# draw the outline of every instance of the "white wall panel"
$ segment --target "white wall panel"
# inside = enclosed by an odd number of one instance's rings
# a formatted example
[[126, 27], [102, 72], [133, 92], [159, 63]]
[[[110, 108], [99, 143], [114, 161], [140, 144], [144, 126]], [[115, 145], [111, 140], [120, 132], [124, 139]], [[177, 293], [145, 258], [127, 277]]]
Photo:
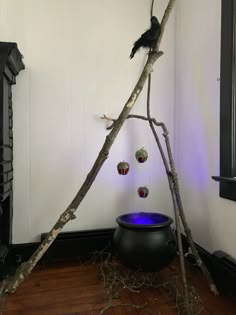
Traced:
[[[2, 41], [15, 41], [24, 56], [26, 68], [17, 78], [17, 84], [14, 90], [14, 214], [13, 243], [33, 242], [39, 240], [40, 234], [49, 230], [77, 192], [94, 162], [107, 134], [105, 129], [106, 123], [98, 118], [104, 114], [113, 117], [118, 116], [138, 78], [145, 61], [145, 51], [140, 51], [131, 62], [128, 58], [134, 41], [149, 25], [150, 0], [99, 0], [0, 0], [0, 36]], [[64, 230], [77, 230], [114, 227], [116, 215], [131, 211], [153, 210], [171, 214], [172, 208], [165, 174], [150, 130], [144, 122], [127, 121], [118, 136], [110, 152], [110, 156], [78, 210], [78, 218], [66, 226]], [[152, 108], [153, 115], [159, 120], [165, 120], [173, 136], [174, 72], [174, 43], [173, 39], [174, 16], [172, 16], [165, 35], [162, 46], [165, 54], [156, 64], [153, 77]], [[134, 158], [135, 151], [144, 145], [151, 155], [145, 165], [137, 165]], [[130, 161], [131, 170], [127, 177], [118, 176], [115, 165], [122, 160]], [[150, 198], [141, 201], [137, 196], [137, 186], [145, 184], [150, 188]], [[146, 96], [143, 92], [134, 108], [134, 112], [145, 114]], [[154, 12], [161, 19], [167, 0], [156, 1]]]
[[219, 183], [212, 181], [211, 176], [219, 174], [219, 129], [220, 97], [220, 82], [216, 79], [220, 78], [220, 43], [221, 21], [221, 0], [197, 0], [178, 0], [177, 4], [176, 19], [176, 46], [175, 63], [176, 67], [175, 76], [176, 97], [175, 102], [175, 147], [176, 157], [186, 214], [196, 242], [211, 252], [220, 249], [236, 258], [236, 248], [233, 241], [236, 237], [235, 223], [236, 219], [236, 209], [235, 202], [228, 200], [219, 197]]

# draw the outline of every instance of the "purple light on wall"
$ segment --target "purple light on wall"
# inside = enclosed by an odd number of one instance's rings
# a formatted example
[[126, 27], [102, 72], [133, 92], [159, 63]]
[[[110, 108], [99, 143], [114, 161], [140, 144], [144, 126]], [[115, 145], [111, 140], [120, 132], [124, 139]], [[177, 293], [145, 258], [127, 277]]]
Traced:
[[214, 135], [216, 123], [218, 120], [217, 111], [215, 107], [218, 103], [215, 89], [209, 88], [209, 76], [212, 77], [212, 72], [209, 73], [203, 69], [192, 68], [192, 63], [186, 66], [185, 88], [183, 94], [179, 94], [177, 89], [177, 96], [178, 102], [182, 104], [180, 110], [176, 112], [176, 126], [176, 141], [177, 171], [183, 177], [187, 189], [192, 192], [197, 191], [204, 194], [208, 191], [212, 181], [210, 176], [214, 173], [213, 166], [217, 159], [218, 153], [216, 149], [218, 141], [217, 135]]

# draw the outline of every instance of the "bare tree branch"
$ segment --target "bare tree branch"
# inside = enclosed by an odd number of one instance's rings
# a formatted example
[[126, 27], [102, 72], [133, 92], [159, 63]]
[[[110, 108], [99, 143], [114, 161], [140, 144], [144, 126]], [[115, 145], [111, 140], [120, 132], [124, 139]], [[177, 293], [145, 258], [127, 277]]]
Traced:
[[[159, 51], [160, 40], [159, 38], [156, 52], [149, 53], [146, 63], [138, 81], [118, 118], [114, 123], [113, 127], [109, 134], [108, 134], [95, 162], [78, 192], [74, 198], [41, 244], [28, 261], [22, 264], [17, 270], [15, 275], [5, 288], [5, 292], [13, 293], [21, 283], [25, 280], [41, 258], [53, 242], [61, 230], [68, 221], [75, 218], [74, 213], [82, 201], [89, 190], [106, 159], [108, 158], [110, 149], [126, 119], [140, 94], [149, 75], [153, 71], [153, 66], [157, 59], [162, 56], [163, 52]], [[161, 37], [162, 37], [166, 23], [176, 0], [169, 0], [169, 2], [161, 24]]]

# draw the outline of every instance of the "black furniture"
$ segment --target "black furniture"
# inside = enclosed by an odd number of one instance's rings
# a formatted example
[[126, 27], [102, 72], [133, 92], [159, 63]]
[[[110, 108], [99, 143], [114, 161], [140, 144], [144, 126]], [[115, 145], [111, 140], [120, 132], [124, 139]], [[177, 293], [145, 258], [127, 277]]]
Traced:
[[12, 85], [16, 83], [16, 77], [21, 70], [24, 69], [24, 64], [22, 61], [23, 57], [19, 51], [16, 43], [0, 42], [0, 279], [5, 260], [7, 256], [12, 239], [12, 227], [13, 205], [13, 192], [12, 188], [13, 172], [13, 123], [12, 100]]

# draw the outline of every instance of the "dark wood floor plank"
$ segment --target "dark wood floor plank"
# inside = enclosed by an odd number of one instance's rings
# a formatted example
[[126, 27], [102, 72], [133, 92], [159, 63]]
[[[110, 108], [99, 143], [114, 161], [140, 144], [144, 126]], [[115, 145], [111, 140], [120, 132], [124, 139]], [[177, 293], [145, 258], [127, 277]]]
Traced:
[[[108, 301], [107, 291], [103, 286], [103, 282], [98, 276], [97, 265], [93, 264], [89, 265], [69, 264], [68, 265], [48, 266], [39, 266], [22, 285], [18, 289], [15, 294], [9, 296], [6, 302], [2, 315], [98, 315], [100, 311], [107, 305]], [[145, 309], [152, 311], [154, 314], [171, 315], [177, 314], [176, 306], [172, 296], [167, 294], [166, 289], [143, 288], [139, 293], [132, 293], [127, 289], [122, 290], [118, 298], [113, 300], [113, 304], [126, 303], [136, 305], [142, 305], [147, 302]], [[204, 307], [201, 315], [236, 315], [236, 302], [227, 297], [222, 296], [216, 297], [210, 292], [201, 272], [191, 266], [187, 266], [189, 283], [195, 287], [201, 297]], [[131, 307], [116, 306], [107, 310], [103, 315], [144, 315], [149, 314], [143, 309], [138, 309]], [[180, 280], [178, 268], [178, 263], [176, 262], [166, 268], [158, 275], [161, 283], [170, 279], [175, 279], [177, 285]]]

